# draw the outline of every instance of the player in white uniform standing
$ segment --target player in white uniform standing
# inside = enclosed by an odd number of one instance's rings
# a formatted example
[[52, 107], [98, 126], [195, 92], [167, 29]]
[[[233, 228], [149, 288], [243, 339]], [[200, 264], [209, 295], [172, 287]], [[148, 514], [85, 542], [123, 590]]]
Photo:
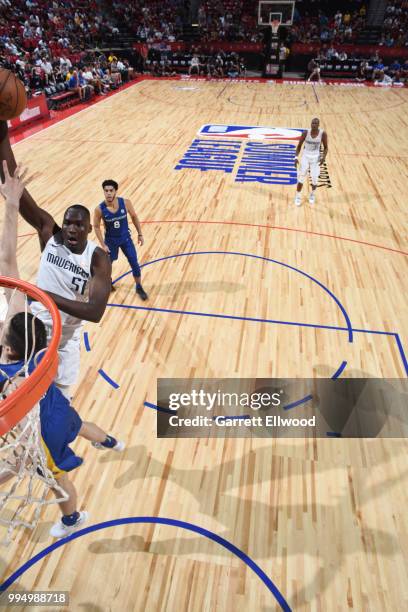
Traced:
[[[315, 192], [317, 185], [320, 172], [320, 164], [324, 163], [328, 150], [328, 141], [326, 132], [319, 128], [320, 122], [318, 118], [314, 118], [311, 123], [311, 128], [302, 133], [296, 151], [295, 163], [297, 167], [299, 163], [299, 156], [303, 143], [304, 148], [298, 171], [298, 176], [297, 191], [295, 199], [295, 205], [301, 206], [301, 192], [303, 184], [309, 170], [311, 176], [312, 190], [309, 197], [309, 202], [314, 205], [315, 199]], [[321, 145], [323, 145], [323, 151], [321, 154]]]

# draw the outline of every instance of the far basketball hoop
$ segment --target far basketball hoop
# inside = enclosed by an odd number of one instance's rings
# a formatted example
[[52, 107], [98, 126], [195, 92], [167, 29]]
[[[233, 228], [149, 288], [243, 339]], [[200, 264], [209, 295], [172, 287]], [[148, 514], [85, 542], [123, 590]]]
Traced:
[[292, 25], [293, 21], [294, 10], [295, 2], [290, 0], [282, 2], [273, 0], [260, 0], [258, 6], [258, 25], [263, 26], [271, 26], [274, 34], [277, 34], [277, 31], [280, 25], [284, 26], [288, 26]]

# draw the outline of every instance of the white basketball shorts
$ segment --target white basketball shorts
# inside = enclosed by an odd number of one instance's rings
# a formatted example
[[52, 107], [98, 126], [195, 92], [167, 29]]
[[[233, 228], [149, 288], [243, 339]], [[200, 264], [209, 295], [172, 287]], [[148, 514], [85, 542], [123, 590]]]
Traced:
[[[78, 328], [67, 330], [63, 328], [61, 341], [58, 350], [59, 363], [57, 375], [54, 381], [57, 385], [70, 386], [76, 383], [79, 377], [80, 365], [80, 349], [81, 327], [76, 327]], [[48, 340], [50, 340], [52, 327], [46, 324], [47, 336]]]
[[298, 172], [298, 182], [304, 183], [308, 172], [310, 168], [311, 181], [313, 185], [317, 185], [320, 172], [319, 158], [314, 157], [310, 157], [303, 155], [300, 161]]

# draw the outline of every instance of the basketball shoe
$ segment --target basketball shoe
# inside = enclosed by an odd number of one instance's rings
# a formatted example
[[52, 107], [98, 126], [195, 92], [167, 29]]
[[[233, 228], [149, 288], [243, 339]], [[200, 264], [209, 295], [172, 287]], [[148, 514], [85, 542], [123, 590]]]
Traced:
[[313, 205], [315, 202], [315, 195], [314, 191], [312, 191], [309, 196], [309, 203]]
[[295, 197], [295, 198], [294, 202], [296, 206], [300, 206], [301, 204], [301, 197], [300, 192], [298, 192]]
[[76, 522], [72, 525], [65, 525], [62, 520], [62, 519], [56, 523], [52, 526], [49, 533], [53, 537], [58, 538], [62, 538], [68, 536], [74, 532], [80, 527], [87, 521], [89, 517], [89, 513], [85, 511], [80, 511], [82, 512], [78, 512], [78, 518]]
[[140, 296], [143, 301], [146, 301], [148, 298], [148, 296], [141, 285], [136, 285], [135, 292]]
[[[113, 450], [117, 452], [120, 452], [124, 450], [125, 446], [124, 442], [116, 440], [116, 439], [110, 436], [107, 436], [108, 440], [108, 442], [103, 443], [97, 442], [93, 442], [91, 443], [93, 447], [99, 450]], [[111, 444], [112, 442], [112, 445], [108, 445]]]

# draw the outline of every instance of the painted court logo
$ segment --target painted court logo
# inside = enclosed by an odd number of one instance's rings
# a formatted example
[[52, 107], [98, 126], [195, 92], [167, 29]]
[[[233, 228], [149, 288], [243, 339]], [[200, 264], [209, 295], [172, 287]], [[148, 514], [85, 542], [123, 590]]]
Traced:
[[230, 125], [218, 125], [208, 124], [201, 127], [196, 136], [207, 136], [225, 138], [235, 138], [259, 140], [299, 140], [303, 131], [302, 129], [265, 127]]
[[[303, 129], [232, 125], [206, 124], [199, 129], [197, 136], [175, 168], [177, 170], [194, 169], [203, 172], [214, 170], [234, 175], [234, 181], [243, 183], [254, 182], [266, 184], [293, 185], [297, 184], [297, 171], [295, 165], [296, 143], [303, 133]], [[328, 174], [326, 165], [325, 170], [326, 174], [325, 181], [319, 181], [319, 186], [327, 183]]]

